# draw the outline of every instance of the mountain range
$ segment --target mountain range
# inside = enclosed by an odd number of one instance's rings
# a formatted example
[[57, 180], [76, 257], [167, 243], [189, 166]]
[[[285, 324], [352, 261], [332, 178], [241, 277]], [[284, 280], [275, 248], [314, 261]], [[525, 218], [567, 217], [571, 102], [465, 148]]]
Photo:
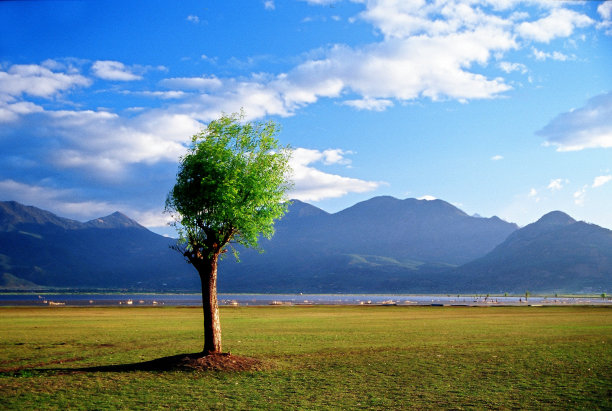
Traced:
[[47, 211], [13, 202], [0, 202], [0, 268], [2, 275], [0, 288], [31, 288], [37, 286], [75, 288], [135, 288], [159, 290], [165, 287], [180, 288], [195, 288], [198, 284], [197, 278], [192, 278], [191, 267], [184, 263], [181, 256], [168, 247], [175, 241], [154, 233], [119, 212], [83, 223], [57, 216]]
[[[276, 224], [276, 233], [272, 240], [261, 240], [262, 253], [249, 249], [238, 249], [241, 262], [236, 262], [229, 252], [220, 265], [218, 287], [220, 292], [343, 292], [366, 293], [380, 292], [421, 293], [574, 292], [607, 292], [612, 290], [612, 231], [592, 224], [576, 221], [566, 214], [556, 211], [523, 228], [495, 217], [489, 218], [468, 215], [456, 207], [441, 200], [398, 199], [391, 197], [375, 197], [333, 214], [297, 200], [292, 201], [287, 215]], [[155, 291], [198, 291], [200, 286], [196, 272], [171, 246], [176, 240], [157, 235], [119, 212], [83, 223], [61, 217], [40, 209], [10, 201], [0, 203], [0, 289], [32, 289], [45, 288], [146, 290]]]
[[408, 290], [424, 292], [431, 289], [430, 276], [485, 255], [519, 227], [495, 217], [489, 219], [472, 217], [448, 203], [440, 200], [431, 201], [411, 199], [400, 200], [392, 197], [375, 197], [334, 214], [329, 214], [311, 205], [294, 200], [287, 216], [277, 223], [272, 241], [262, 241], [263, 255], [253, 250], [241, 250], [241, 262], [237, 264], [229, 258], [220, 265], [225, 275], [219, 278], [219, 285], [241, 291], [271, 292], [275, 290], [306, 292], [383, 292], [391, 290]]

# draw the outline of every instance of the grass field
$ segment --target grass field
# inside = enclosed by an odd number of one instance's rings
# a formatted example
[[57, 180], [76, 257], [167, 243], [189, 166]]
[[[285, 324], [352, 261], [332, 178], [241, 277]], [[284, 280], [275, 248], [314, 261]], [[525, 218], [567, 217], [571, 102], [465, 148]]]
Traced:
[[268, 360], [272, 365], [271, 370], [243, 373], [207, 371], [131, 372], [79, 371], [84, 367], [132, 363], [182, 353], [194, 352], [201, 348], [201, 312], [199, 308], [0, 308], [0, 409], [102, 409], [106, 408], [235, 409], [513, 409], [612, 409], [612, 308], [598, 307], [313, 307], [221, 307], [224, 349], [233, 353]]

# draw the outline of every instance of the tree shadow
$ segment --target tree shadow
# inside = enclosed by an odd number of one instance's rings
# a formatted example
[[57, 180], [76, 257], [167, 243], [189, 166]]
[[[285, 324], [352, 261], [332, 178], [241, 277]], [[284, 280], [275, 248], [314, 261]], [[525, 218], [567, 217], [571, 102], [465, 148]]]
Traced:
[[218, 353], [206, 355], [200, 352], [163, 357], [146, 361], [122, 364], [68, 368], [53, 368], [21, 367], [5, 370], [0, 370], [0, 374], [18, 377], [27, 377], [37, 373], [62, 374], [108, 372], [135, 372], [139, 371], [154, 372], [183, 371], [224, 371], [233, 372], [259, 371], [272, 368], [272, 364], [255, 358], [239, 356], [228, 353]]
[[75, 371], [90, 372], [121, 372], [144, 371], [160, 371], [186, 370], [195, 368], [188, 365], [193, 364], [198, 358], [202, 358], [204, 355], [200, 352], [198, 353], [180, 354], [171, 356], [163, 357], [151, 360], [139, 362], [123, 364], [119, 364], [99, 366], [85, 367], [74, 369]]

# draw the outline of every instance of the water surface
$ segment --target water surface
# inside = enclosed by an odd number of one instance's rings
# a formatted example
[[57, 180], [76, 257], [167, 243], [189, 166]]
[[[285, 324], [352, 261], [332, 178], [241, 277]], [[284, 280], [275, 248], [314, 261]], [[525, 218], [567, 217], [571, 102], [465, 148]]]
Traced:
[[[220, 293], [218, 297], [220, 305], [240, 306], [283, 305], [407, 305], [462, 306], [539, 305], [612, 305], [612, 300], [598, 297], [529, 297], [527, 301], [524, 296], [498, 297], [468, 296], [443, 296], [380, 294], [230, 294]], [[10, 294], [0, 294], [0, 306], [123, 306], [127, 307], [150, 306], [201, 306], [201, 294], [156, 294], [152, 293], [94, 294], [62, 293], [48, 294], [12, 293]]]

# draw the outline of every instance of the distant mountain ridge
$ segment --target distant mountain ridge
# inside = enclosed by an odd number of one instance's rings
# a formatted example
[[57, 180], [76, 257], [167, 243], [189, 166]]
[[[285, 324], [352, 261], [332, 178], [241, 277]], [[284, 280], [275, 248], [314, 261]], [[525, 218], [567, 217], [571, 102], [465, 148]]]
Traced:
[[0, 202], [0, 231], [8, 231], [15, 230], [18, 226], [27, 224], [40, 225], [50, 225], [68, 229], [76, 227], [82, 223], [72, 220], [56, 216], [55, 214], [32, 206], [26, 206], [14, 201], [8, 201], [4, 202]]
[[[241, 250], [241, 262], [225, 261], [220, 266], [224, 273], [219, 279], [219, 286], [241, 292], [253, 291], [270, 292], [278, 288], [294, 292], [380, 292], [392, 290], [417, 290], [424, 292], [431, 287], [430, 273], [450, 268], [486, 254], [518, 228], [515, 224], [505, 222], [498, 218], [478, 218], [469, 216], [454, 206], [441, 200], [399, 199], [387, 196], [368, 199], [333, 215], [293, 199], [288, 215], [277, 223], [275, 236], [272, 241], [262, 241], [263, 255], [251, 250]], [[266, 283], [258, 280], [265, 277]]]
[[612, 231], [595, 225], [575, 220], [563, 212], [555, 211], [545, 215], [537, 221], [511, 234], [506, 240], [485, 256], [462, 266], [456, 272], [457, 282], [462, 284], [462, 289], [518, 292], [531, 290], [573, 292], [591, 292], [612, 290]]
[[[612, 292], [612, 230], [578, 221], [559, 211], [548, 213], [536, 222], [522, 228], [495, 217], [470, 216], [454, 206], [441, 200], [398, 199], [391, 197], [375, 197], [333, 214], [306, 203], [293, 201], [286, 216], [276, 224], [276, 233], [272, 240], [262, 240], [263, 255], [254, 250], [240, 250], [241, 263], [236, 263], [231, 256], [220, 262], [219, 292], [358, 292], [435, 293], [555, 291], [564, 292]], [[161, 291], [179, 290], [199, 291], [199, 280], [195, 271], [179, 254], [169, 248], [174, 241], [151, 232], [130, 218], [119, 212], [85, 222], [66, 219], [44, 210], [10, 201], [0, 203], [0, 289], [34, 289], [42, 287], [84, 289], [94, 288]]]
[[34, 225], [55, 227], [67, 229], [106, 228], [124, 228], [131, 227], [144, 229], [146, 228], [120, 212], [115, 212], [107, 216], [91, 220], [84, 223], [58, 216], [50, 212], [31, 206], [26, 206], [14, 201], [8, 201], [6, 202], [0, 202], [0, 231], [10, 231], [20, 226], [29, 225]]
[[476, 218], [468, 215], [456, 207], [442, 200], [419, 200], [411, 198], [401, 200], [387, 196], [374, 198], [361, 202], [334, 215], [334, 225], [338, 233], [337, 244], [347, 244], [340, 239], [354, 239], [342, 248], [344, 252], [354, 252], [359, 247], [368, 250], [370, 254], [380, 254], [379, 248], [384, 249], [383, 256], [414, 259], [432, 263], [459, 264], [469, 261], [488, 252], [519, 227], [515, 224], [506, 222], [496, 217], [488, 218]]
[[142, 229], [146, 229], [134, 220], [131, 219], [122, 213], [120, 212], [115, 212], [107, 216], [91, 220], [85, 223], [86, 227], [107, 228], [111, 229], [122, 228], [127, 228], [129, 227]]
[[10, 283], [15, 288], [19, 288], [19, 284], [30, 287], [34, 284], [47, 287], [90, 288], [123, 288], [161, 290], [171, 283], [173, 288], [196, 289], [198, 281], [180, 255], [168, 247], [175, 241], [153, 233], [123, 214], [118, 212], [85, 222], [63, 218], [44, 210], [12, 202], [0, 202], [0, 271], [4, 283]]

